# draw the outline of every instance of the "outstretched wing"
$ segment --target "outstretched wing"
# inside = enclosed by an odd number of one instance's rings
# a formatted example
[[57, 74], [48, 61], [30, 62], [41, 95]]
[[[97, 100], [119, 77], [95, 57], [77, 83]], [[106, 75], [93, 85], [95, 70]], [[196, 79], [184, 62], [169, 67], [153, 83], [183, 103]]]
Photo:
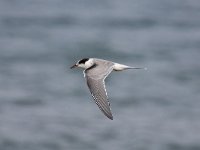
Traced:
[[[87, 70], [86, 69], [84, 73], [87, 81], [87, 84], [94, 100], [95, 100], [95, 102], [103, 113], [110, 119], [113, 120], [113, 118], [110, 107], [110, 103], [109, 103], [104, 81], [106, 77], [110, 74], [113, 69], [113, 66], [111, 65], [107, 66], [102, 69], [97, 67], [97, 69], [95, 68]], [[100, 65], [99, 67], [101, 67]]]
[[107, 93], [105, 87], [104, 79], [99, 79], [97, 80], [90, 77], [86, 76], [87, 82], [87, 84], [94, 100], [95, 100], [95, 102], [103, 113], [109, 118], [112, 120], [113, 120], [113, 118], [110, 107], [109, 108], [110, 104], [108, 100]]

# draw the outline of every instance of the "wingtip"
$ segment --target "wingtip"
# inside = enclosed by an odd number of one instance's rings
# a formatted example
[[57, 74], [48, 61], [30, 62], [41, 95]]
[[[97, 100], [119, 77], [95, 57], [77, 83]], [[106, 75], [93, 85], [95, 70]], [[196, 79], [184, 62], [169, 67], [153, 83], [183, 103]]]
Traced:
[[113, 116], [111, 115], [112, 116], [106, 116], [111, 120], [113, 120]]
[[110, 113], [106, 113], [105, 111], [102, 111], [106, 117], [110, 119], [111, 120], [113, 120], [113, 116], [110, 110]]

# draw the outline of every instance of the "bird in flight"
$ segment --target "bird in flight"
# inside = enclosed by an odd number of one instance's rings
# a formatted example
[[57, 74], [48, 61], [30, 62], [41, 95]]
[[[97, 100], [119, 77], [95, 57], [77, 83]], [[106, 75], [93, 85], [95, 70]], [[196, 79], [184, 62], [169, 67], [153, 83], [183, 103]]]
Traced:
[[147, 68], [133, 67], [121, 64], [106, 60], [94, 58], [84, 58], [80, 60], [77, 63], [72, 66], [71, 65], [71, 69], [77, 67], [85, 69], [83, 72], [84, 76], [86, 79], [87, 84], [93, 98], [95, 102], [98, 106], [99, 108], [104, 114], [106, 116], [110, 119], [113, 120], [113, 116], [111, 112], [110, 104], [108, 98], [105, 85], [105, 78], [113, 71], [122, 71], [128, 69], [145, 69]]

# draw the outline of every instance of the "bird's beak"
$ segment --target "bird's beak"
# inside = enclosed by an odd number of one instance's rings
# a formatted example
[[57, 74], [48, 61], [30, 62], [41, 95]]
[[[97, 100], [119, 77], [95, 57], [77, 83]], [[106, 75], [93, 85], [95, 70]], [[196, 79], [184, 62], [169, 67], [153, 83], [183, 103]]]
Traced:
[[78, 66], [77, 65], [77, 64], [74, 65], [70, 67], [72, 69]]

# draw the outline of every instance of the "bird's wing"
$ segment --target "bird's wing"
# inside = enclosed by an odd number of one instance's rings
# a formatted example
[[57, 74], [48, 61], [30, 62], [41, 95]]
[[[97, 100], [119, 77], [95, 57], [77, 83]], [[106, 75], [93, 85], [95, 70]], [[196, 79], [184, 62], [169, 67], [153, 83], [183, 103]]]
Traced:
[[103, 113], [110, 119], [113, 120], [113, 118], [110, 107], [110, 103], [109, 103], [104, 81], [106, 77], [110, 74], [114, 67], [110, 66], [108, 67], [107, 67], [106, 71], [102, 72], [97, 75], [92, 73], [94, 71], [96, 74], [95, 69], [87, 70], [84, 72], [86, 80], [87, 80], [87, 84], [94, 100], [95, 100], [95, 102]]

